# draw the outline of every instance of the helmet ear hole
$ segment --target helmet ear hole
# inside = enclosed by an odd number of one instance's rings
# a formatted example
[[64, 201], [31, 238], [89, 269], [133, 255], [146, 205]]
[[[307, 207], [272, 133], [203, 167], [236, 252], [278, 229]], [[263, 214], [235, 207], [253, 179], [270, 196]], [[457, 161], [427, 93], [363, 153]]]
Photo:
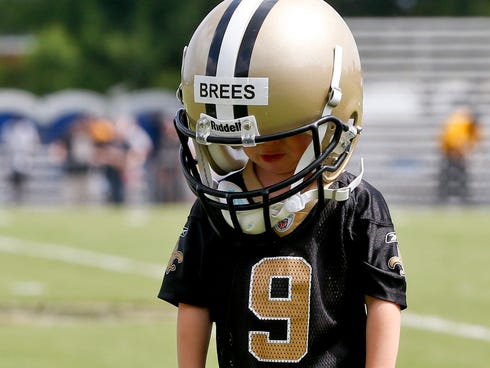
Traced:
[[328, 121], [327, 127], [324, 138], [323, 139], [322, 147], [324, 148], [328, 146], [333, 138], [336, 130], [337, 129], [337, 125], [334, 122], [330, 121], [329, 123]]
[[350, 148], [351, 154], [354, 149], [360, 134], [362, 131], [362, 123], [363, 123], [359, 118], [357, 111], [353, 113], [348, 121], [348, 125], [352, 127], [355, 127], [357, 131], [357, 135], [353, 138], [352, 143]]
[[[361, 127], [361, 122], [359, 121], [357, 112], [353, 112], [348, 120], [344, 123], [349, 128], [341, 133], [340, 140], [335, 148], [326, 158], [323, 162], [324, 165], [333, 168], [324, 172], [323, 177], [327, 183], [335, 180], [345, 168], [353, 152], [362, 128]], [[330, 121], [322, 145], [324, 149], [332, 142], [337, 129], [341, 129], [334, 123]]]
[[362, 121], [360, 121], [359, 116], [357, 111], [355, 111], [351, 116], [348, 121], [349, 125], [355, 126], [359, 128], [362, 125]]

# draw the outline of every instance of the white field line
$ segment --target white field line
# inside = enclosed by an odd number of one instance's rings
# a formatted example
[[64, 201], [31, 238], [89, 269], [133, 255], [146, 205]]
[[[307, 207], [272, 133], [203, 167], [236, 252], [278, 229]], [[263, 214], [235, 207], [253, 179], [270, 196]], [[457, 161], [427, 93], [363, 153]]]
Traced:
[[39, 258], [54, 260], [86, 266], [93, 267], [105, 270], [133, 274], [162, 279], [166, 265], [136, 261], [128, 258], [60, 245], [23, 240], [0, 235], [0, 252], [26, 255]]
[[402, 322], [405, 326], [418, 329], [465, 338], [490, 342], [490, 328], [480, 325], [463, 323], [446, 320], [436, 316], [421, 315], [403, 312]]
[[[40, 258], [54, 260], [112, 271], [127, 273], [161, 279], [163, 275], [165, 265], [136, 261], [128, 258], [75, 248], [69, 247], [63, 245], [43, 243], [18, 239], [0, 235], [0, 252], [25, 255]], [[407, 312], [403, 312], [402, 322], [404, 326], [417, 329], [483, 341], [490, 341], [490, 328], [479, 325], [462, 323], [446, 320], [436, 316], [421, 315]]]

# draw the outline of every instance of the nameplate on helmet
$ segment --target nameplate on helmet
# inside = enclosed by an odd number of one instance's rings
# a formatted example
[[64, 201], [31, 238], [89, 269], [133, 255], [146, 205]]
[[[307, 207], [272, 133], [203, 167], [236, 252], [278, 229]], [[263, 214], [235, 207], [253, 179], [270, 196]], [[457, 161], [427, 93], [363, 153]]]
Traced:
[[201, 103], [223, 105], [252, 105], [263, 106], [268, 105], [268, 78], [226, 77], [220, 77], [196, 75], [194, 78], [194, 98], [196, 103]]

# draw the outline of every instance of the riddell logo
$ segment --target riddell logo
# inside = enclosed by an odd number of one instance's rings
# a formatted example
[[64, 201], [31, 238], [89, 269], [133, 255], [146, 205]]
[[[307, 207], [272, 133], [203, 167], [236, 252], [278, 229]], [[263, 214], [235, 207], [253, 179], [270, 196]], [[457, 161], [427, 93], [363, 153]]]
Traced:
[[220, 77], [196, 75], [194, 78], [194, 98], [197, 103], [228, 105], [268, 105], [268, 78], [250, 78]]
[[219, 132], [232, 133], [241, 131], [241, 123], [238, 121], [232, 124], [232, 125], [220, 123], [213, 121], [211, 123], [211, 130]]

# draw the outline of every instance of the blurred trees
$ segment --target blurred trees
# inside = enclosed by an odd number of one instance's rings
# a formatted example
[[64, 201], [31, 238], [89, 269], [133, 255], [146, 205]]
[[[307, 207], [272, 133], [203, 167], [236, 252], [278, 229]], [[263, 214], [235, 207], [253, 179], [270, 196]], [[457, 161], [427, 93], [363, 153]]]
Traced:
[[129, 89], [156, 86], [170, 86], [174, 89], [178, 84], [182, 50], [200, 19], [219, 1], [201, 0], [0, 0], [0, 34], [33, 33], [35, 37], [29, 47], [27, 56], [21, 59], [4, 58], [0, 63], [0, 86], [12, 86], [24, 88], [40, 94], [68, 87], [87, 88], [103, 92], [109, 88], [118, 87]]
[[[220, 0], [0, 0], [0, 35], [23, 34], [33, 35], [25, 57], [2, 56], [0, 60], [0, 87], [19, 87], [38, 93], [45, 93], [68, 87], [86, 88], [104, 92], [111, 88], [123, 88], [127, 89], [160, 86], [174, 89], [178, 84], [182, 50], [200, 20]], [[330, 0], [331, 4], [345, 16], [456, 15], [490, 15], [488, 0], [447, 0], [443, 1], [429, 0]]]
[[358, 0], [328, 0], [329, 3], [345, 16], [490, 16], [490, 5], [488, 0], [446, 0], [442, 1], [438, 0], [372, 0], [368, 1]]

